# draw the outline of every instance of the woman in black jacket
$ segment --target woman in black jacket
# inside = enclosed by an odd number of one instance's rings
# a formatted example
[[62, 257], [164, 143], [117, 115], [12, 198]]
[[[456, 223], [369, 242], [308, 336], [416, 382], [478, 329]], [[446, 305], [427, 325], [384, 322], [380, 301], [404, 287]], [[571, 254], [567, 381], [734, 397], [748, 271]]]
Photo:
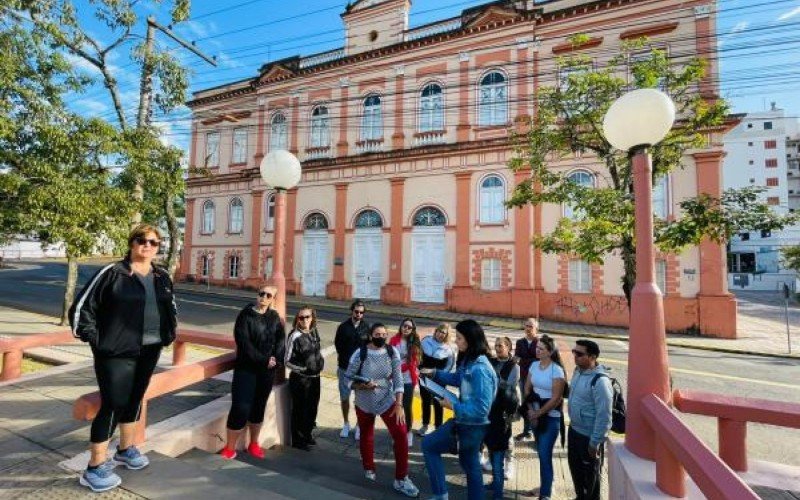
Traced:
[[316, 325], [316, 315], [314, 309], [304, 305], [297, 313], [294, 320], [292, 331], [287, 342], [286, 357], [286, 367], [290, 369], [289, 387], [292, 400], [291, 422], [293, 447], [309, 451], [309, 447], [316, 444], [312, 431], [317, 415], [320, 393], [320, 374], [324, 366], [324, 359], [321, 353], [320, 340]]
[[[124, 260], [106, 266], [93, 276], [78, 295], [69, 312], [73, 334], [91, 346], [102, 405], [91, 425], [91, 456], [86, 470], [80, 478], [80, 483], [96, 492], [113, 489], [121, 483], [120, 477], [113, 472], [114, 466], [120, 464], [130, 469], [142, 469], [150, 462], [134, 445], [135, 427], [140, 415], [142, 400], [163, 347], [169, 345], [175, 338], [177, 323], [172, 281], [166, 271], [153, 265], [152, 261], [159, 249], [160, 233], [154, 226], [142, 224], [132, 230], [128, 239], [129, 250]], [[120, 443], [112, 460], [106, 461], [108, 443], [118, 423], [120, 427]]]
[[232, 385], [232, 405], [227, 420], [227, 443], [220, 453], [224, 459], [233, 459], [236, 455], [236, 446], [243, 427], [248, 424], [250, 442], [247, 450], [254, 457], [263, 459], [264, 453], [259, 444], [259, 436], [267, 401], [271, 392], [276, 365], [284, 359], [285, 330], [283, 322], [274, 307], [276, 289], [272, 286], [263, 286], [259, 288], [256, 304], [247, 305], [238, 315], [234, 329], [237, 355], [234, 370]]

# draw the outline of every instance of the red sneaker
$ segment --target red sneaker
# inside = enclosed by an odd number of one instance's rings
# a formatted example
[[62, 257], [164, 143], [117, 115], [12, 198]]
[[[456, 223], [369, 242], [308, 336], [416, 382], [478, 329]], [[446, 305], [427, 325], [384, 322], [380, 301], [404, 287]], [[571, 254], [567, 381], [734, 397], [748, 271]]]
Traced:
[[221, 457], [225, 459], [230, 460], [234, 459], [237, 455], [236, 451], [225, 447], [218, 453], [222, 456]]
[[259, 459], [264, 459], [265, 455], [263, 450], [258, 443], [252, 442], [254, 443], [250, 443], [247, 449], [248, 453], [252, 456]]

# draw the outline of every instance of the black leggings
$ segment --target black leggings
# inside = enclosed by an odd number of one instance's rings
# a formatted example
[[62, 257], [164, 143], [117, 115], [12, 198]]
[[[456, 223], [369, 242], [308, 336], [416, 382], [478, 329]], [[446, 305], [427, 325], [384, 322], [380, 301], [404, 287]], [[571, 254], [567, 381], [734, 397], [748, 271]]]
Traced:
[[108, 441], [112, 436], [118, 423], [130, 423], [138, 421], [143, 397], [147, 389], [151, 377], [161, 352], [162, 345], [142, 346], [139, 357], [109, 358], [96, 356], [94, 360], [94, 367], [101, 397], [101, 407], [91, 425], [90, 437], [91, 443], [102, 443]]
[[250, 367], [246, 368], [236, 367], [234, 371], [231, 391], [232, 395], [232, 405], [227, 420], [227, 428], [231, 430], [242, 430], [247, 423], [258, 424], [263, 422], [266, 404], [272, 389], [274, 374], [274, 369], [269, 369], [265, 367]]
[[292, 372], [289, 379], [289, 386], [292, 402], [291, 420], [292, 440], [292, 444], [307, 444], [311, 441], [313, 428], [317, 415], [320, 396], [320, 377], [305, 377]]
[[425, 426], [429, 425], [430, 421], [430, 408], [433, 404], [434, 411], [435, 427], [438, 428], [442, 425], [443, 417], [443, 408], [439, 403], [431, 394], [428, 390], [421, 386], [420, 387], [420, 393], [422, 404], [422, 424]]

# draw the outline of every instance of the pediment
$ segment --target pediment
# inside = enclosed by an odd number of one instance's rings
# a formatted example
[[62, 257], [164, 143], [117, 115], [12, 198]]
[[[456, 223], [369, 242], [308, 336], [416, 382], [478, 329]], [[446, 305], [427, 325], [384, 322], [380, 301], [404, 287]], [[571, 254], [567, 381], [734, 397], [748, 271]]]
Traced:
[[256, 83], [261, 83], [280, 80], [295, 76], [299, 70], [299, 63], [300, 59], [297, 55], [293, 57], [265, 64], [260, 70], [260, 75]]
[[468, 19], [464, 19], [463, 27], [470, 28], [485, 26], [512, 20], [518, 17], [519, 13], [515, 9], [496, 5], [493, 5], [476, 12], [474, 11], [468, 15]]

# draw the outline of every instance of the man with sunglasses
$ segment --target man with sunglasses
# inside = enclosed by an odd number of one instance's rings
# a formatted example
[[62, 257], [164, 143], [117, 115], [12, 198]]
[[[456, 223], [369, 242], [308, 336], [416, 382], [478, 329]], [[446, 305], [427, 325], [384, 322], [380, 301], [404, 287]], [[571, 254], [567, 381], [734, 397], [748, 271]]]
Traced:
[[610, 380], [606, 374], [604, 368], [596, 363], [600, 353], [599, 346], [593, 340], [577, 340], [572, 352], [576, 367], [570, 386], [569, 405], [570, 428], [568, 434], [568, 461], [577, 500], [600, 500], [600, 480], [599, 476], [603, 458], [603, 446], [611, 426], [613, 392]]
[[[343, 421], [343, 425], [340, 435], [341, 439], [349, 437], [351, 428], [349, 423], [350, 397], [352, 390], [350, 386], [352, 381], [347, 378], [346, 373], [350, 359], [355, 351], [359, 349], [369, 341], [369, 328], [364, 318], [366, 308], [364, 302], [358, 299], [350, 305], [351, 317], [340, 324], [337, 329], [334, 342], [337, 354], [338, 369], [337, 367], [338, 383]], [[359, 440], [359, 430], [356, 426], [354, 439]]]

